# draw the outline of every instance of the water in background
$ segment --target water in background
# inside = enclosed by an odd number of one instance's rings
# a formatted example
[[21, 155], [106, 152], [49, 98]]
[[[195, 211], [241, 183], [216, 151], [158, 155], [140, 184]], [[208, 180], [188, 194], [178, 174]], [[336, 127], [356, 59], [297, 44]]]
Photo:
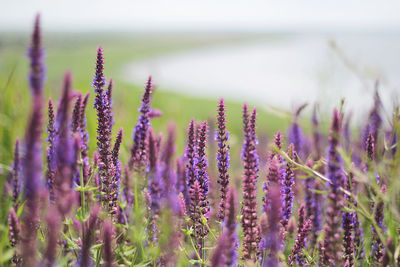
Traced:
[[250, 42], [204, 48], [166, 55], [129, 64], [124, 71], [126, 79], [133, 82], [144, 81], [149, 74], [153, 75], [161, 90], [169, 90], [202, 97], [221, 97], [242, 101], [251, 101], [261, 107], [271, 106], [290, 111], [306, 102], [311, 103], [318, 102], [323, 112], [338, 106], [342, 97], [346, 99], [346, 109], [352, 111], [356, 117], [371, 106], [373, 99], [374, 86], [376, 79], [380, 81], [379, 89], [389, 115], [391, 108], [396, 101], [400, 88], [400, 34], [343, 34], [341, 35], [291, 35]]

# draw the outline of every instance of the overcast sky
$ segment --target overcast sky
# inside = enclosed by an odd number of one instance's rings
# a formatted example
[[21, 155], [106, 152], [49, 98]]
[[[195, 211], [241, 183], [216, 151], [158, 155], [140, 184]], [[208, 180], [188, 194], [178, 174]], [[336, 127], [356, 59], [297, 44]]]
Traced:
[[396, 0], [379, 1], [375, 0], [337, 0], [333, 1], [323, 0], [278, 0], [274, 1], [262, 0], [249, 0], [243, 1], [233, 0], [92, 0], [0, 0], [0, 31], [11, 30], [29, 30], [35, 13], [39, 11], [42, 15], [43, 25], [46, 30], [86, 31], [91, 30], [151, 30], [155, 31], [184, 30], [199, 30], [256, 31], [287, 30], [291, 31], [302, 30], [326, 30], [339, 31], [348, 30], [371, 31], [396, 31], [400, 29], [400, 1]]

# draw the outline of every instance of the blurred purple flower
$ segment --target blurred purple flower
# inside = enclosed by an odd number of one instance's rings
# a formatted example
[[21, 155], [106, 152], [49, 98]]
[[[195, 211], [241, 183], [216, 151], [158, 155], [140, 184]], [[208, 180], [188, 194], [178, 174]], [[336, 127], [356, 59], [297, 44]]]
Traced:
[[79, 131], [81, 143], [81, 148], [82, 170], [82, 175], [84, 184], [86, 185], [89, 179], [89, 147], [88, 145], [89, 141], [89, 137], [87, 129], [86, 120], [86, 115], [85, 115], [89, 97], [89, 93], [87, 93], [83, 99], [80, 109], [80, 122]]
[[34, 30], [31, 41], [31, 45], [28, 51], [28, 55], [30, 59], [30, 66], [29, 83], [33, 96], [37, 96], [42, 95], [43, 90], [43, 86], [45, 78], [45, 66], [43, 60], [44, 55], [44, 51], [41, 45], [41, 37], [40, 20], [40, 16], [41, 15], [37, 14], [35, 19], [34, 26]]
[[44, 68], [42, 60], [42, 49], [40, 43], [39, 14], [36, 18], [34, 32], [32, 38], [32, 43], [29, 54], [31, 62], [30, 75], [30, 87], [32, 91], [32, 105], [24, 140], [24, 156], [22, 162], [22, 174], [24, 182], [24, 187], [23, 191], [26, 202], [23, 214], [22, 234], [25, 238], [21, 240], [21, 252], [24, 262], [29, 262], [32, 266], [36, 264], [36, 241], [39, 218], [39, 207], [38, 203], [39, 191], [42, 186], [42, 171], [43, 167], [41, 150], [42, 148], [42, 138], [41, 140], [43, 120], [42, 116], [43, 104], [43, 95], [42, 97], [44, 74]]
[[329, 203], [326, 216], [326, 224], [324, 228], [325, 238], [323, 242], [323, 256], [322, 258], [323, 264], [328, 265], [337, 264], [341, 263], [341, 255], [339, 245], [341, 243], [340, 232], [341, 234], [340, 221], [341, 209], [343, 205], [343, 195], [339, 189], [339, 187], [343, 185], [343, 175], [341, 165], [341, 160], [337, 149], [339, 145], [340, 130], [341, 124], [341, 118], [339, 112], [335, 109], [333, 113], [330, 136], [329, 137], [329, 143], [327, 163], [327, 176], [330, 180], [330, 191], [328, 195]]
[[264, 221], [261, 227], [262, 229], [262, 239], [260, 244], [260, 248], [262, 255], [262, 266], [269, 267], [275, 267], [279, 266], [279, 259], [278, 254], [280, 250], [281, 246], [280, 230], [281, 210], [281, 204], [280, 187], [278, 182], [274, 182], [270, 184], [267, 197], [269, 204], [265, 213], [267, 216], [267, 221], [263, 220]]
[[12, 187], [12, 195], [13, 205], [16, 209], [19, 206], [17, 202], [21, 191], [21, 161], [19, 143], [19, 139], [16, 139], [14, 147], [14, 151], [13, 162], [7, 178], [8, 182]]
[[113, 237], [114, 233], [112, 223], [110, 220], [105, 220], [103, 224], [102, 230], [103, 250], [103, 259], [104, 263], [103, 266], [106, 267], [112, 267], [116, 266], [114, 262], [114, 252]]

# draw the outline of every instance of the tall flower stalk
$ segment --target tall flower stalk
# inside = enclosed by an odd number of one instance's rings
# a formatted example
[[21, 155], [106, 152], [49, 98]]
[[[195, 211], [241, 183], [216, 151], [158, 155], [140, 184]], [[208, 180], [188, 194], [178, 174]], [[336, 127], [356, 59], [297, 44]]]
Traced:
[[18, 200], [20, 194], [21, 188], [21, 164], [20, 147], [20, 143], [18, 138], [15, 142], [14, 147], [14, 153], [13, 162], [11, 168], [11, 169], [8, 174], [8, 182], [11, 186], [12, 193], [12, 199], [14, 208], [18, 208], [19, 205]]
[[298, 216], [299, 216], [298, 229], [297, 237], [295, 241], [295, 245], [293, 246], [291, 255], [289, 257], [289, 266], [293, 266], [295, 261], [300, 266], [304, 266], [305, 262], [305, 258], [302, 254], [302, 250], [306, 247], [307, 237], [311, 231], [311, 227], [312, 221], [309, 219], [306, 220], [305, 215], [305, 209], [304, 205], [301, 205], [299, 209]]
[[28, 124], [25, 135], [24, 144], [24, 156], [22, 162], [22, 174], [24, 182], [24, 197], [26, 201], [23, 215], [22, 234], [25, 238], [21, 240], [22, 249], [21, 250], [23, 261], [34, 266], [36, 263], [36, 256], [37, 252], [36, 245], [36, 241], [39, 218], [39, 207], [38, 202], [39, 192], [41, 188], [42, 180], [42, 171], [43, 167], [41, 151], [42, 145], [42, 131], [43, 119], [42, 115], [43, 103], [43, 87], [44, 77], [43, 50], [41, 46], [41, 38], [39, 22], [39, 15], [37, 15], [35, 22], [34, 31], [32, 37], [32, 43], [29, 50], [30, 68], [29, 84], [31, 89], [32, 97], [32, 104]]
[[92, 84], [95, 90], [96, 95], [95, 98], [95, 108], [97, 112], [97, 119], [98, 123], [97, 132], [97, 146], [100, 160], [99, 165], [99, 178], [101, 182], [101, 187], [103, 204], [108, 208], [108, 210], [113, 212], [112, 190], [113, 176], [113, 168], [111, 156], [111, 131], [110, 124], [111, 126], [110, 107], [109, 101], [107, 94], [104, 90], [106, 83], [104, 76], [104, 59], [102, 46], [97, 49], [97, 56], [95, 76]]
[[131, 169], [133, 168], [139, 171], [144, 170], [147, 166], [147, 156], [146, 143], [148, 134], [148, 130], [150, 126], [151, 101], [151, 97], [153, 89], [152, 77], [150, 76], [147, 81], [145, 87], [144, 93], [142, 97], [142, 104], [139, 110], [140, 116], [139, 114], [138, 122], [134, 129], [133, 136], [133, 143], [131, 149], [130, 159], [129, 160], [128, 165]]
[[328, 265], [338, 264], [341, 263], [341, 255], [339, 245], [341, 243], [340, 232], [341, 234], [340, 221], [343, 195], [339, 189], [339, 187], [343, 185], [343, 176], [340, 157], [338, 151], [340, 133], [341, 121], [339, 112], [335, 109], [333, 113], [330, 136], [329, 137], [329, 145], [327, 163], [327, 176], [331, 182], [328, 197], [329, 202], [326, 217], [326, 223], [324, 230], [325, 238], [323, 244], [323, 257], [322, 255], [323, 264]]
[[217, 217], [219, 221], [223, 221], [225, 217], [226, 204], [227, 192], [230, 180], [229, 171], [230, 157], [229, 153], [230, 147], [227, 143], [229, 139], [229, 133], [226, 129], [225, 106], [224, 100], [221, 98], [217, 109], [218, 113], [217, 118], [217, 133], [216, 138], [218, 147], [217, 154], [217, 163], [219, 179], [218, 182], [220, 185], [220, 197], [219, 208]]
[[243, 203], [241, 224], [244, 233], [243, 244], [243, 259], [247, 260], [251, 259], [255, 260], [258, 249], [259, 239], [258, 219], [257, 212], [257, 202], [256, 200], [257, 190], [256, 186], [258, 177], [258, 158], [256, 148], [255, 123], [256, 109], [253, 110], [251, 117], [249, 117], [249, 113], [247, 105], [244, 105], [243, 110], [243, 127], [244, 140], [242, 154], [242, 158], [244, 167], [243, 182]]
[[[188, 137], [186, 148], [185, 157], [187, 162], [186, 165], [186, 180], [187, 188], [191, 188], [193, 185], [196, 179], [196, 164], [195, 160], [197, 147], [196, 149], [196, 134], [195, 123], [193, 119], [192, 119], [189, 124], [187, 133]], [[187, 206], [189, 205], [190, 201], [191, 200], [187, 199]], [[181, 189], [184, 191], [185, 187]], [[189, 195], [188, 193], [187, 198]]]
[[[293, 188], [295, 181], [295, 177], [294, 166], [289, 162], [287, 162], [285, 171], [284, 175], [281, 180], [281, 184], [282, 206], [282, 217], [281, 222], [282, 226], [283, 234], [286, 232], [288, 223], [292, 213], [293, 201], [294, 197]], [[288, 149], [288, 154], [290, 158], [294, 160], [295, 153], [293, 144], [291, 144]], [[285, 236], [282, 238], [285, 239]]]

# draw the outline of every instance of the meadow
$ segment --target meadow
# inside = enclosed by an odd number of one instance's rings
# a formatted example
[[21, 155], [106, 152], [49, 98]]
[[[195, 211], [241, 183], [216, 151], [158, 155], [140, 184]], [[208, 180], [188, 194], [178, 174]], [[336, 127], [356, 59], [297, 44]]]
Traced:
[[139, 37], [108, 33], [88, 35], [51, 34], [41, 31], [38, 16], [31, 37], [6, 33], [0, 44], [1, 119], [0, 152], [2, 197], [0, 207], [0, 265], [6, 266], [287, 266], [398, 266], [400, 249], [399, 230], [399, 196], [398, 108], [388, 122], [384, 120], [377, 86], [375, 101], [360, 130], [350, 124], [350, 115], [343, 112], [340, 102], [330, 118], [320, 118], [315, 108], [311, 118], [301, 116], [303, 109], [311, 106], [301, 106], [293, 113], [272, 113], [250, 105], [217, 99], [202, 99], [168, 92], [151, 77], [134, 85], [124, 82], [118, 73], [124, 64], [146, 57], [204, 45], [227, 43], [253, 37], [232, 35], [195, 37], [188, 35], [178, 35], [173, 38], [160, 35], [143, 35]]

